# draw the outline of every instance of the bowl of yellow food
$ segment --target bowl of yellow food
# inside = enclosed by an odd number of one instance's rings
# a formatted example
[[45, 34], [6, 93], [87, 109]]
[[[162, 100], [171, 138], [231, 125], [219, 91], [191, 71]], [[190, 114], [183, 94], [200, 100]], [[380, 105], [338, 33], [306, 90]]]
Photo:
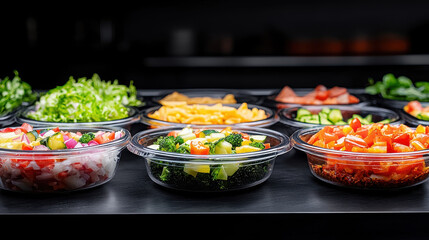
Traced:
[[279, 119], [276, 113], [271, 109], [261, 106], [244, 103], [240, 104], [188, 104], [185, 102], [170, 102], [160, 106], [158, 106], [146, 109], [142, 114], [141, 120], [145, 124], [153, 128], [164, 127], [179, 127], [204, 125], [233, 126], [267, 127], [276, 123]]

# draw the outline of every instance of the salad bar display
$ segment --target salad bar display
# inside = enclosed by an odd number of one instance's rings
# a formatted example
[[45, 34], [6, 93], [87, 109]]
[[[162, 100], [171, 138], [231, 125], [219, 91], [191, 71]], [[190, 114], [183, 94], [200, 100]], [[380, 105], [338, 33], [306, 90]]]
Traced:
[[[190, 89], [162, 99], [175, 91], [135, 89], [132, 83], [120, 86], [119, 81], [107, 82], [95, 75], [91, 78], [70, 79], [66, 84], [34, 94], [24, 100], [17, 109], [7, 112], [16, 118], [0, 128], [0, 211], [7, 213], [77, 213], [240, 212], [292, 212], [429, 211], [426, 201], [429, 186], [425, 182], [428, 178], [429, 124], [423, 116], [426, 104], [400, 100], [402, 107], [381, 107], [379, 95], [369, 99], [365, 89], [351, 91], [340, 86], [325, 89], [321, 87], [305, 89], [305, 93], [318, 99], [311, 104], [296, 103], [280, 108], [270, 102], [282, 89], [230, 91], [210, 93], [210, 89], [198, 90], [194, 95]], [[337, 104], [318, 102], [325, 98], [337, 97]], [[233, 104], [218, 102], [232, 98], [231, 91], [237, 103]], [[256, 97], [263, 100], [258, 102], [242, 101]], [[411, 121], [404, 114], [419, 120], [419, 124]], [[291, 88], [297, 96], [303, 96], [300, 91]], [[415, 84], [414, 89], [423, 89], [421, 84]], [[49, 195], [45, 193], [70, 193]], [[211, 98], [203, 98], [202, 92]], [[39, 193], [37, 197], [27, 193]], [[402, 77], [397, 82], [405, 82]]]

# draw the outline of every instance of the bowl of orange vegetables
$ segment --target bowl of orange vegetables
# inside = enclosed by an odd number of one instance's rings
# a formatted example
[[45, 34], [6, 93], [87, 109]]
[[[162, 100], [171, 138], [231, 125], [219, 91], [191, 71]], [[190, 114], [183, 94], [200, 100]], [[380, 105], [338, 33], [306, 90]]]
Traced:
[[300, 129], [290, 137], [295, 148], [306, 153], [310, 170], [315, 177], [325, 182], [338, 186], [352, 188], [373, 190], [400, 189], [418, 185], [426, 181], [429, 175], [429, 126], [418, 125], [415, 129], [403, 124], [397, 125], [377, 123], [363, 126], [357, 118], [348, 125]]

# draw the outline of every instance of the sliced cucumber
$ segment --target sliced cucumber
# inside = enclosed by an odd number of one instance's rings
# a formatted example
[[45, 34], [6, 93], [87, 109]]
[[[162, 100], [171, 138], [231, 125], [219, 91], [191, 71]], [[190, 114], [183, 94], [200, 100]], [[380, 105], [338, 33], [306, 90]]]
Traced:
[[304, 116], [312, 115], [312, 113], [308, 110], [303, 108], [299, 108], [297, 111], [297, 115], [296, 118], [298, 119]]
[[66, 144], [65, 146], [64, 141], [62, 134], [59, 132], [56, 133], [48, 138], [47, 143], [47, 148], [48, 146], [51, 150], [64, 149], [66, 148]]
[[333, 109], [329, 112], [328, 117], [328, 119], [333, 123], [335, 124], [340, 121], [343, 121], [343, 117], [341, 111], [342, 110], [337, 109]]

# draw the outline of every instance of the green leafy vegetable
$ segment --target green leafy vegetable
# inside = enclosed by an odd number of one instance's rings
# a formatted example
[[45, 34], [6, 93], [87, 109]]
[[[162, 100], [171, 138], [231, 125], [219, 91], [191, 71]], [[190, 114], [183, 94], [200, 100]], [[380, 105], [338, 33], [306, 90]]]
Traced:
[[64, 86], [58, 86], [44, 94], [36, 104], [36, 110], [28, 114], [27, 117], [35, 120], [55, 122], [94, 122], [115, 120], [128, 117], [128, 110], [126, 106], [138, 106], [142, 104], [136, 97], [136, 89], [131, 80], [129, 87], [123, 85], [119, 85], [117, 80], [111, 81], [103, 81], [96, 73], [89, 79], [85, 78], [80, 78], [76, 81], [72, 76]]
[[89, 132], [84, 134], [83, 134], [81, 138], [80, 137], [79, 142], [83, 143], [87, 143], [94, 139], [95, 138], [95, 134], [91, 132]]
[[37, 99], [37, 94], [33, 92], [31, 86], [27, 83], [21, 80], [19, 76], [17, 71], [14, 71], [15, 76], [11, 79], [8, 77], [6, 77], [2, 80], [0, 80], [0, 92], [1, 96], [0, 101], [0, 114], [5, 114], [10, 112], [14, 110], [20, 106], [25, 102], [31, 102]]
[[417, 82], [414, 84], [409, 78], [404, 76], [400, 76], [396, 78], [393, 74], [389, 73], [389, 74], [384, 75], [382, 81], [375, 82], [373, 79], [369, 79], [369, 86], [365, 88], [367, 93], [373, 95], [380, 94], [383, 98], [397, 100], [401, 100], [410, 101], [414, 100], [425, 101], [429, 101], [429, 82]]

